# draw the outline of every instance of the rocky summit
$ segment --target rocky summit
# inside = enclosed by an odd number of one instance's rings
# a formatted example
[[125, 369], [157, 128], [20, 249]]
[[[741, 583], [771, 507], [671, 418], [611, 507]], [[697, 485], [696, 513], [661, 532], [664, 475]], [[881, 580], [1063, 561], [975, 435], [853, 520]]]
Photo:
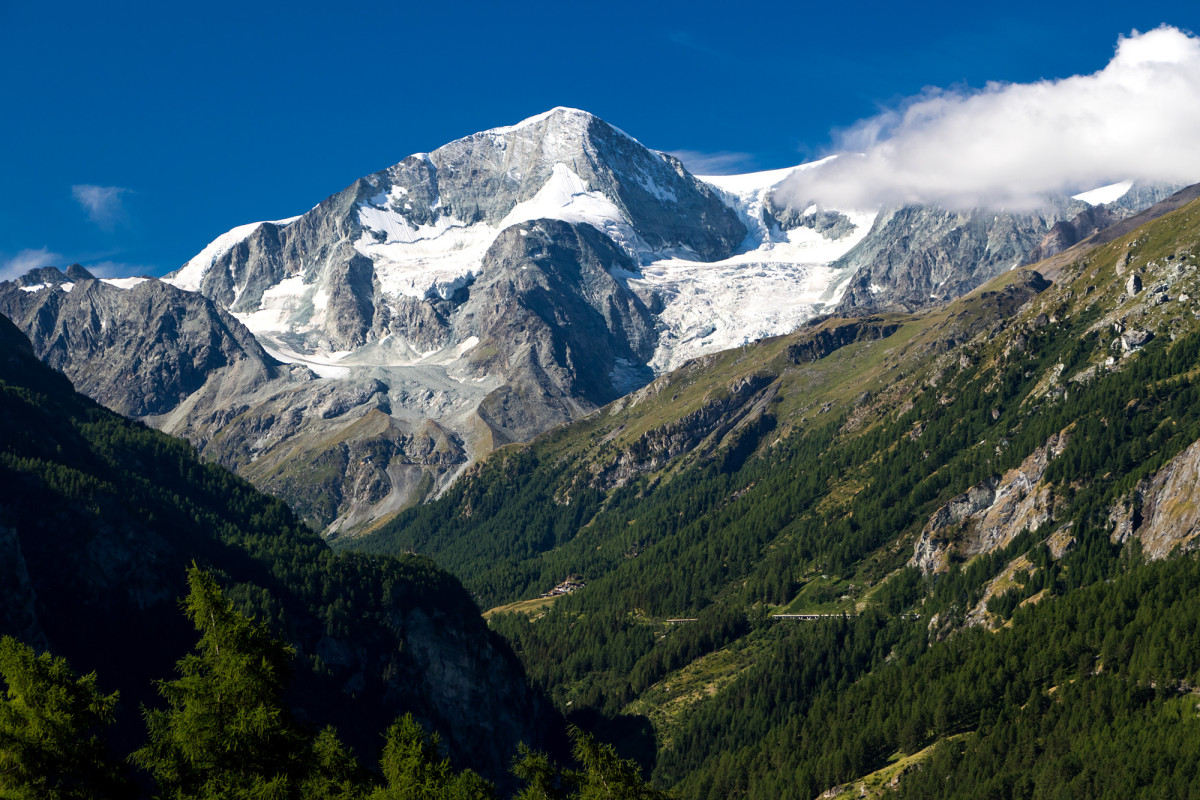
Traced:
[[528, 439], [552, 427], [579, 418], [693, 359], [794, 330], [807, 320], [835, 309], [913, 310], [963, 294], [1003, 270], [1068, 247], [1101, 225], [1131, 214], [1162, 196], [1166, 188], [1129, 186], [1103, 204], [1077, 198], [1050, 199], [1043, 210], [1021, 214], [918, 207], [851, 209], [783, 202], [779, 189], [798, 173], [821, 169], [828, 161], [764, 173], [696, 178], [674, 157], [649, 148], [586, 111], [558, 108], [511, 126], [476, 133], [358, 180], [296, 218], [242, 225], [218, 237], [185, 265], [164, 278], [97, 279], [82, 268], [40, 269], [0, 286], [0, 308], [29, 336], [39, 357], [63, 371], [86, 393], [111, 408], [188, 439], [206, 455], [283, 498], [309, 522], [330, 533], [358, 532], [401, 509], [437, 495], [469, 465], [498, 446]]

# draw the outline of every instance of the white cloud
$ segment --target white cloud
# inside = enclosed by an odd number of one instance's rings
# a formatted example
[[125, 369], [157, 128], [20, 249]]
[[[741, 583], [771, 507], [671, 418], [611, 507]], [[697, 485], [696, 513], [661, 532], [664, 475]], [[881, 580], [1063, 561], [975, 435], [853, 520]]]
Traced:
[[25, 249], [10, 258], [0, 260], [0, 281], [12, 280], [19, 277], [32, 269], [45, 266], [56, 266], [62, 264], [63, 259], [62, 255], [44, 247], [37, 249]]
[[752, 171], [756, 168], [754, 155], [748, 153], [727, 151], [707, 152], [691, 150], [678, 150], [667, 152], [682, 161], [692, 175], [716, 175], [739, 174]]
[[930, 89], [898, 107], [863, 121], [839, 135], [839, 150], [848, 154], [820, 168], [797, 173], [787, 185], [782, 198], [797, 205], [815, 199], [832, 207], [868, 207], [901, 202], [933, 203], [953, 207], [984, 205], [1030, 207], [1046, 193], [1085, 190], [1128, 178], [1188, 184], [1200, 180], [1200, 39], [1176, 28], [1167, 26], [1120, 38], [1112, 61], [1097, 73], [1026, 84], [992, 83], [978, 91]]
[[90, 220], [104, 230], [112, 230], [116, 225], [127, 221], [127, 216], [121, 196], [131, 191], [122, 187], [81, 184], [72, 186], [73, 197], [87, 212]]

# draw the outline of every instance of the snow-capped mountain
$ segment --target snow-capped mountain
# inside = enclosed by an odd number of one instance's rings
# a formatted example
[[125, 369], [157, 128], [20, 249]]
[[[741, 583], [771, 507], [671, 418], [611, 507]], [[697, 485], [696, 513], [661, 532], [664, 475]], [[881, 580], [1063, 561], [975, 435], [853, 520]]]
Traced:
[[746, 235], [742, 224], [708, 185], [692, 177], [675, 158], [649, 150], [619, 130], [580, 110], [558, 108], [510, 127], [492, 129], [456, 141], [427, 154], [415, 154], [386, 170], [363, 178], [296, 219], [243, 226], [225, 234], [166, 280], [182, 288], [200, 291], [234, 312], [253, 330], [282, 351], [301, 355], [345, 353], [367, 344], [389, 338], [387, 363], [415, 362], [434, 349], [456, 348], [476, 333], [431, 317], [422, 306], [430, 302], [460, 305], [482, 273], [489, 248], [506, 228], [541, 219], [591, 225], [612, 240], [634, 265], [677, 254], [703, 261], [727, 257]]
[[1058, 247], [1087, 226], [1078, 215], [1090, 209], [1093, 224], [1148, 199], [1148, 192], [1114, 186], [1061, 201], [1052, 213], [1026, 217], [920, 208], [835, 210], [816, 198], [797, 205], [780, 202], [779, 188], [800, 171], [821, 169], [828, 161], [748, 175], [695, 178], [675, 157], [652, 150], [587, 112], [560, 107], [512, 126], [479, 132], [356, 181], [298, 217], [238, 226], [215, 240], [165, 279], [98, 281], [84, 271], [41, 271], [0, 287], [3, 308], [31, 338], [37, 350], [103, 403], [195, 442], [205, 453], [290, 502], [308, 520], [331, 531], [350, 530], [435, 494], [473, 461], [503, 443], [522, 440], [594, 410], [693, 357], [794, 330], [806, 320], [848, 303], [892, 307], [933, 302], [931, 295], [959, 293], [1042, 248]]

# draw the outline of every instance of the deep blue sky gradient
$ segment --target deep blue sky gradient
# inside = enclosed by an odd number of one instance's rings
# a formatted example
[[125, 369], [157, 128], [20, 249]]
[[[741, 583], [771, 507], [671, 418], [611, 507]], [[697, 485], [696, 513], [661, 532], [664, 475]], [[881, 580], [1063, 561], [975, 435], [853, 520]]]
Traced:
[[[1060, 4], [1019, 0], [1002, 4], [609, 2], [240, 3], [36, 3], [0, 0], [0, 269], [24, 251], [45, 249], [54, 263], [107, 264], [107, 272], [160, 274], [178, 267], [218, 234], [238, 224], [299, 214], [359, 177], [478, 130], [508, 124], [560, 104], [590, 110], [657, 149], [727, 155], [727, 166], [743, 171], [786, 166], [819, 156], [831, 147], [834, 132], [932, 86], [982, 87], [987, 81], [1025, 82], [1099, 71], [1111, 57], [1119, 35], [1168, 24], [1200, 32], [1200, 5], [1190, 2]], [[120, 216], [97, 222], [72, 196], [72, 185], [122, 186]]]

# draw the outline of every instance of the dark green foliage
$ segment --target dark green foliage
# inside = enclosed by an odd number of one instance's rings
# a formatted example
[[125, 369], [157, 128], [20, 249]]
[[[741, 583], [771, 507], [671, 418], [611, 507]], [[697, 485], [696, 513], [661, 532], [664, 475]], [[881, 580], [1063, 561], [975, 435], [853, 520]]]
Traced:
[[[664, 696], [666, 685], [691, 680], [710, 663], [744, 666], [711, 700], [673, 709], [658, 732], [670, 743], [659, 750], [654, 780], [696, 798], [810, 796], [952, 736], [962, 749], [1026, 707], [1039, 726], [1048, 719], [1043, 700], [1089, 702], [1059, 688], [1073, 680], [1092, 691], [1113, 677], [1093, 675], [1100, 646], [1055, 617], [1080, 594], [1146, 576], [1135, 546], [1112, 543], [1112, 507], [1200, 436], [1200, 331], [1183, 310], [1157, 327], [1155, 340], [1111, 369], [1103, 364], [1114, 348], [1107, 321], [1120, 287], [1086, 287], [1053, 288], [1064, 304], [1039, 319], [1000, 306], [987, 290], [946, 310], [946, 327], [987, 333], [914, 343], [884, 382], [896, 380], [897, 396], [873, 408], [774, 422], [786, 432], [778, 438], [736, 443], [710, 460], [689, 456], [600, 496], [589, 477], [612, 456], [602, 414], [492, 459], [435, 503], [407, 512], [363, 547], [378, 552], [412, 547], [457, 572], [487, 606], [543, 592], [572, 572], [584, 575], [588, 586], [532, 619], [519, 615], [494, 615], [490, 624], [513, 643], [532, 678], [579, 721], [591, 712], [618, 718], [634, 700]], [[914, 539], [935, 511], [961, 492], [1007, 473], [1064, 430], [1070, 442], [1044, 473], [1053, 493], [1053, 522], [933, 578], [906, 567]], [[998, 635], [959, 630], [983, 599], [991, 581], [1019, 555], [1032, 565], [987, 606], [1015, 627]], [[1172, 657], [1123, 681], [1177, 683], [1197, 663], [1186, 651], [1171, 646]], [[805, 624], [768, 621], [767, 608], [786, 605], [797, 611], [867, 610], [854, 618]], [[1110, 647], [1143, 657], [1158, 650], [1151, 627]], [[1156, 720], [1165, 700], [1136, 692], [1128, 714]], [[696, 371], [692, 378], [716, 397], [729, 377]], [[648, 415], [674, 419], [664, 396], [639, 400]], [[1072, 542], [1057, 558], [1043, 542], [1053, 529]], [[646, 457], [644, 438], [625, 445], [633, 464]], [[1087, 635], [1129, 625], [1128, 620], [1105, 619]], [[1137, 734], [1115, 723], [1112, 729], [1134, 751]], [[959, 772], [949, 782], [971, 788], [980, 776]], [[778, 381], [777, 387], [807, 386], [822, 394], [815, 380]], [[950, 526], [937, 532], [951, 541], [971, 531]], [[703, 657], [723, 648], [734, 656], [705, 663]], [[1200, 618], [1188, 610], [1179, 636]], [[1076, 709], [1063, 712], [1077, 722], [1087, 715]], [[666, 618], [695, 619], [669, 626]]]
[[293, 651], [273, 638], [265, 628], [240, 615], [224, 597], [212, 576], [193, 567], [187, 575], [191, 589], [185, 604], [187, 615], [201, 636], [195, 652], [178, 663], [179, 679], [159, 682], [159, 690], [169, 707], [165, 710], [147, 710], [148, 743], [132, 756], [133, 763], [150, 772], [164, 795], [175, 798], [256, 797], [283, 798], [295, 796], [294, 778], [301, 766], [302, 737], [281, 700]]
[[[487, 630], [474, 603], [455, 578], [421, 556], [336, 555], [281, 502], [264, 495], [220, 466], [201, 462], [189, 444], [112, 413], [71, 390], [66, 380], [19, 348], [19, 335], [0, 319], [0, 507], [0, 534], [6, 546], [4, 568], [30, 579], [0, 581], [0, 632], [53, 642], [55, 653], [111, 679], [125, 701], [110, 735], [122, 753], [135, 748], [144, 729], [135, 709], [155, 702], [152, 682], [166, 675], [195, 641], [173, 600], [185, 593], [184, 568], [193, 561], [209, 569], [225, 589], [227, 599], [303, 654], [294, 665], [297, 685], [285, 702], [316, 727], [335, 724], [354, 751], [374, 758], [378, 731], [405, 710], [446, 735], [454, 758], [469, 752], [478, 768], [503, 779], [512, 744], [489, 741], [484, 727], [448, 726], [447, 717], [459, 712], [422, 688], [426, 675], [412, 648], [403, 645], [412, 619], [470, 650], [499, 700], [482, 714], [498, 713], [530, 739], [537, 724], [509, 711], [523, 702], [525, 691], [520, 671], [505, 644]], [[331, 646], [339, 657], [325, 662], [320, 655]], [[552, 713], [541, 719], [552, 730]]]
[[[1195, 781], [1194, 748], [1174, 745], [1158, 750], [1159, 737], [1148, 735], [1155, 720], [1173, 720], [1172, 729], [1183, 741], [1200, 742], [1200, 723], [1189, 688], [1200, 681], [1200, 560], [1192, 557], [1135, 567], [1112, 582], [1102, 582], [1015, 612], [1013, 626], [996, 633], [972, 628], [925, 647], [923, 626], [897, 631], [892, 651], [856, 680], [834, 680], [804, 692], [809, 682], [794, 672], [805, 663], [827, 664], [841, 652], [866, 651], [870, 627], [848, 632], [858, 643], [799, 632], [786, 637], [725, 695], [732, 707], [707, 709], [688, 718], [674, 748], [660, 759], [659, 774], [666, 782], [680, 782], [684, 798], [811, 796], [883, 766], [894, 752], [912, 753], [951, 735], [975, 732], [964, 744], [946, 745], [964, 765], [937, 773], [954, 784], [937, 797], [980, 797], [990, 776], [1017, 778], [1023, 770], [1082, 752], [1114, 753], [1124, 747], [1131, 755], [1088, 763], [1089, 779], [1124, 787], [1140, 770], [1129, 768], [1132, 761], [1145, 758], [1153, 774]], [[780, 711], [760, 698], [786, 701], [794, 695], [805, 699]], [[875, 647], [886, 647], [890, 638], [874, 634]], [[1048, 769], [1039, 780], [1052, 785], [1054, 772]], [[1073, 737], [1085, 737], [1073, 751]]]
[[905, 776], [896, 797], [928, 800], [933, 798], [1030, 797], [1070, 800], [1082, 797], [1109, 800], [1176, 798], [1180, 800], [1200, 796], [1200, 770], [1195, 762], [1200, 731], [1193, 694], [1173, 698], [1115, 676], [1101, 675], [1059, 687], [1052, 697], [1039, 697], [1022, 709], [1014, 709], [997, 723], [965, 738], [938, 745], [922, 768]]
[[321, 730], [312, 742], [309, 751], [303, 758], [306, 765], [300, 781], [300, 796], [306, 800], [356, 800], [363, 795], [367, 777], [352, 753], [342, 744], [332, 726]]
[[578, 791], [570, 797], [580, 800], [660, 800], [666, 797], [664, 793], [646, 785], [641, 778], [639, 768], [635, 762], [620, 757], [611, 745], [598, 742], [580, 729], [572, 727], [570, 732], [573, 744], [572, 755], [582, 768], [578, 778]]
[[492, 786], [470, 770], [456, 773], [442, 753], [437, 735], [427, 735], [410, 714], [405, 714], [388, 729], [380, 765], [385, 783], [370, 794], [370, 800], [488, 800], [493, 797]]
[[59, 800], [127, 796], [132, 792], [119, 763], [111, 758], [100, 733], [111, 723], [117, 694], [104, 695], [97, 689], [97, 675], [77, 676], [63, 658], [44, 653], [39, 656], [29, 647], [6, 636], [0, 639], [0, 674], [6, 689], [0, 701], [0, 797], [16, 800]]
[[525, 784], [514, 800], [667, 800], [669, 795], [646, 784], [641, 776], [639, 767], [634, 761], [620, 757], [612, 746], [601, 742], [577, 727], [571, 725], [569, 732], [572, 743], [572, 755], [579, 769], [564, 769], [554, 764], [543, 754], [521, 747], [511, 770]]

